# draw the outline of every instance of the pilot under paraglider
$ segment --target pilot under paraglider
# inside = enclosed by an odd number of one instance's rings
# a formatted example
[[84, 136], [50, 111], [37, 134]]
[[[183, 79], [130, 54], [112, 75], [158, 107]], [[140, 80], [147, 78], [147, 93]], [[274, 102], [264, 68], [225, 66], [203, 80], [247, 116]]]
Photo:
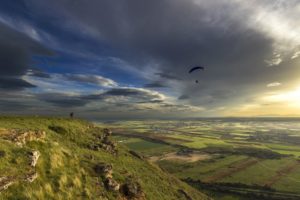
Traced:
[[[189, 72], [190, 74], [194, 72], [195, 71], [200, 70], [204, 70], [204, 67], [200, 66], [196, 66], [192, 68], [189, 70]], [[194, 82], [199, 83], [199, 81], [197, 80]]]

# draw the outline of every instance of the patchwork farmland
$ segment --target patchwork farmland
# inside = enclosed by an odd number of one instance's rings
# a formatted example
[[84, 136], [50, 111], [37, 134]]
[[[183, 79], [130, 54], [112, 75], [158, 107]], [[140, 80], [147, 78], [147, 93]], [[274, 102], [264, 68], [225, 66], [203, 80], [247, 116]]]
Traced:
[[106, 126], [111, 126], [116, 134], [115, 139], [121, 143], [123, 143], [130, 149], [145, 157], [148, 161], [156, 164], [164, 170], [169, 172], [216, 199], [251, 199], [255, 198], [276, 199], [300, 199], [300, 120], [296, 119], [200, 119], [202, 120], [178, 121], [130, 121], [105, 123]]

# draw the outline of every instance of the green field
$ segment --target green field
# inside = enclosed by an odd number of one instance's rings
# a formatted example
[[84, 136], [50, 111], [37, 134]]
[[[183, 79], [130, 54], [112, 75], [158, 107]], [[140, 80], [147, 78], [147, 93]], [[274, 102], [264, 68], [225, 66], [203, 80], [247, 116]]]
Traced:
[[[272, 120], [256, 119], [229, 119], [223, 120], [203, 119], [205, 120], [181, 121], [140, 121], [116, 122], [109, 125], [116, 128], [118, 133], [123, 139], [127, 147], [137, 151], [149, 158], [154, 155], [160, 157], [154, 162], [162, 168], [162, 169], [171, 173], [183, 180], [190, 179], [194, 181], [201, 181], [199, 188], [217, 199], [250, 199], [256, 198], [260, 195], [267, 195], [266, 198], [272, 199], [285, 198], [298, 199], [300, 194], [300, 120], [276, 119]], [[182, 149], [188, 149], [194, 152], [210, 155], [209, 159], [188, 162], [183, 160], [164, 158], [171, 152], [181, 152]], [[224, 193], [223, 188], [227, 188], [228, 191]], [[187, 157], [192, 156], [187, 153]]]

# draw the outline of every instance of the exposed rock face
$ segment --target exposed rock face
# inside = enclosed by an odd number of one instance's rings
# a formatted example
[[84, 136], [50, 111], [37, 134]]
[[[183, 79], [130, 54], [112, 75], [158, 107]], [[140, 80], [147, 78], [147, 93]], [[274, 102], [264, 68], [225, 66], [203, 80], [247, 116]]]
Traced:
[[119, 191], [120, 187], [120, 185], [117, 181], [113, 179], [113, 168], [111, 164], [102, 163], [98, 163], [94, 168], [95, 172], [104, 178], [104, 184], [107, 189], [113, 191]]
[[101, 142], [102, 142], [102, 148], [107, 151], [111, 153], [116, 155], [117, 153], [117, 148], [116, 150], [117, 145], [116, 143], [110, 140], [109, 136], [113, 135], [112, 134], [112, 131], [109, 129], [105, 128], [104, 130], [103, 128], [103, 138]]
[[111, 179], [110, 177], [105, 180], [105, 185], [108, 190], [117, 191], [120, 189], [120, 184], [112, 178]]
[[112, 174], [113, 172], [112, 165], [110, 164], [101, 163], [97, 164], [94, 168], [95, 172], [100, 175], [104, 177], [105, 178], [112, 178]]
[[110, 140], [109, 136], [113, 135], [112, 134], [112, 131], [109, 129], [106, 128], [102, 130], [102, 136], [97, 136], [97, 137], [100, 141], [101, 142], [89, 145], [89, 148], [93, 150], [98, 151], [101, 149], [102, 149], [114, 155], [117, 155], [118, 152], [117, 147], [117, 143], [114, 142]]
[[34, 151], [32, 152], [31, 153], [31, 160], [30, 165], [33, 167], [35, 167], [40, 156], [40, 152], [38, 151]]
[[130, 199], [141, 200], [145, 198], [145, 196], [142, 190], [141, 186], [138, 182], [131, 179], [129, 179], [122, 187], [122, 191], [124, 195], [127, 199]]
[[27, 141], [40, 140], [38, 139], [44, 138], [46, 134], [45, 131], [41, 131], [39, 130], [37, 131], [29, 131], [21, 133], [16, 136], [13, 141], [18, 145], [20, 146], [25, 145]]
[[46, 134], [46, 132], [41, 130], [34, 130], [36, 131], [31, 130], [25, 131], [27, 130], [10, 129], [12, 130], [3, 129], [5, 130], [1, 130], [0, 137], [4, 139], [9, 140], [13, 142], [19, 146], [22, 146], [26, 144], [26, 142], [35, 140], [39, 140], [45, 138]]
[[6, 176], [4, 177], [0, 177], [0, 192], [4, 190], [5, 190], [14, 183], [14, 180], [11, 178]]
[[112, 135], [112, 131], [110, 129], [106, 128], [104, 128], [103, 131], [103, 137], [107, 137]]
[[35, 172], [28, 174], [26, 177], [26, 181], [31, 182], [33, 182], [38, 176], [37, 172]]

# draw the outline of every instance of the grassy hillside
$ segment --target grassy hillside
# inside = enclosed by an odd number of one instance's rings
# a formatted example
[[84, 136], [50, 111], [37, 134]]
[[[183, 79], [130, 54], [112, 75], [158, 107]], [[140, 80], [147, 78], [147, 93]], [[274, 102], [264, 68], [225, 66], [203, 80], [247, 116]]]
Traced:
[[[97, 128], [88, 122], [74, 119], [30, 117], [0, 117], [0, 199], [40, 199], [38, 200], [49, 199], [139, 199], [159, 200], [184, 199], [207, 199], [207, 197], [174, 177], [164, 172], [154, 165], [130, 153], [127, 148], [119, 144], [112, 150], [105, 148], [101, 145], [102, 128]], [[105, 165], [112, 165], [112, 170], [105, 175], [99, 171], [99, 167]], [[113, 181], [120, 186], [113, 189], [107, 187], [107, 177], [112, 177]], [[35, 154], [40, 154], [36, 165], [33, 164], [33, 159]], [[135, 191], [140, 194], [136, 196], [127, 191]]]

